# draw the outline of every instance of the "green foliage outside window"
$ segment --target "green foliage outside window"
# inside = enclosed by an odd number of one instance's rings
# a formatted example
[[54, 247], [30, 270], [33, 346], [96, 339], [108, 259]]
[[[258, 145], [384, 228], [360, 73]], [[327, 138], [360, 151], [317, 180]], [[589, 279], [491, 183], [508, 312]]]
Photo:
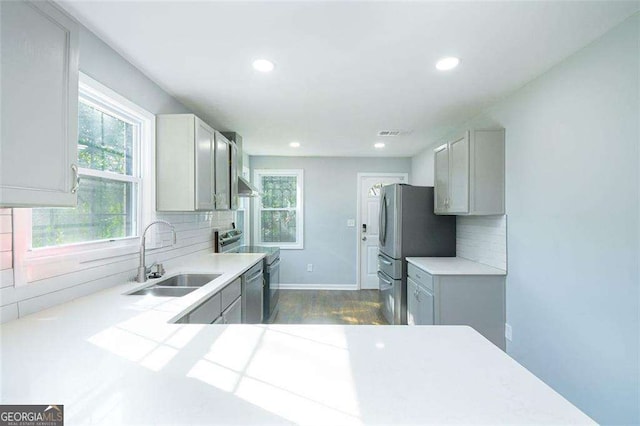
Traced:
[[261, 237], [263, 242], [281, 242], [285, 243], [296, 242], [297, 228], [296, 216], [297, 198], [297, 177], [293, 176], [262, 176], [261, 181], [262, 196], [261, 227]]

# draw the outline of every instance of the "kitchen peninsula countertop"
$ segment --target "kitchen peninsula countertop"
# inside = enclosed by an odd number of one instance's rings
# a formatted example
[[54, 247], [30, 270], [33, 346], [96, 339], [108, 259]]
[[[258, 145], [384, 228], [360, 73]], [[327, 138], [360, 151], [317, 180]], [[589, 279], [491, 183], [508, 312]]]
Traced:
[[480, 423], [491, 424], [591, 424], [592, 420], [473, 329], [461, 326], [224, 325], [173, 324], [169, 322], [226, 285], [261, 259], [262, 255], [209, 255], [168, 271], [167, 276], [179, 272], [223, 272], [222, 276], [183, 298], [161, 298], [123, 295], [141, 286], [130, 282], [0, 325], [2, 365], [1, 400], [3, 404], [64, 404], [66, 424], [174, 424], [315, 424], [319, 425]]
[[425, 271], [433, 275], [506, 275], [507, 271], [460, 257], [406, 257], [408, 262]]

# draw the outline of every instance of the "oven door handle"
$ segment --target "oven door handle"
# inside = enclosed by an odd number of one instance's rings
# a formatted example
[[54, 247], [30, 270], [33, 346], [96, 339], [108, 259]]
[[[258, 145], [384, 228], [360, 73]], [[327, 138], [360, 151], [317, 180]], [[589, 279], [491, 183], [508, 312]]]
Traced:
[[271, 271], [271, 270], [276, 268], [279, 267], [280, 263], [280, 259], [279, 257], [276, 261], [269, 265], [268, 266], [268, 270]]
[[230, 244], [237, 241], [241, 239], [242, 235], [236, 235], [231, 237], [225, 238], [220, 238], [220, 245], [223, 246]]

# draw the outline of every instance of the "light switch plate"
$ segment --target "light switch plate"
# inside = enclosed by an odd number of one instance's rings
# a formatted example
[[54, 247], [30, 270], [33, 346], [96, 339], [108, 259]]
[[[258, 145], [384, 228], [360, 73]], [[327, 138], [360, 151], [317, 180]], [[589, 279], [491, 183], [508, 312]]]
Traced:
[[505, 338], [509, 341], [511, 342], [512, 340], [512, 328], [509, 324], [505, 324]]
[[347, 222], [347, 227], [355, 227], [355, 220], [353, 219], [348, 219]]

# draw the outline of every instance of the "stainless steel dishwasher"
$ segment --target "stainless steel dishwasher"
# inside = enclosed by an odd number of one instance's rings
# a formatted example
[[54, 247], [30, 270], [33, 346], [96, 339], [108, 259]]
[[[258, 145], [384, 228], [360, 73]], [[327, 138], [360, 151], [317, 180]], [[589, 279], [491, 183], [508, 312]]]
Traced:
[[264, 285], [263, 264], [263, 260], [259, 262], [242, 275], [242, 323], [254, 324], [261, 323], [263, 318], [263, 289]]

